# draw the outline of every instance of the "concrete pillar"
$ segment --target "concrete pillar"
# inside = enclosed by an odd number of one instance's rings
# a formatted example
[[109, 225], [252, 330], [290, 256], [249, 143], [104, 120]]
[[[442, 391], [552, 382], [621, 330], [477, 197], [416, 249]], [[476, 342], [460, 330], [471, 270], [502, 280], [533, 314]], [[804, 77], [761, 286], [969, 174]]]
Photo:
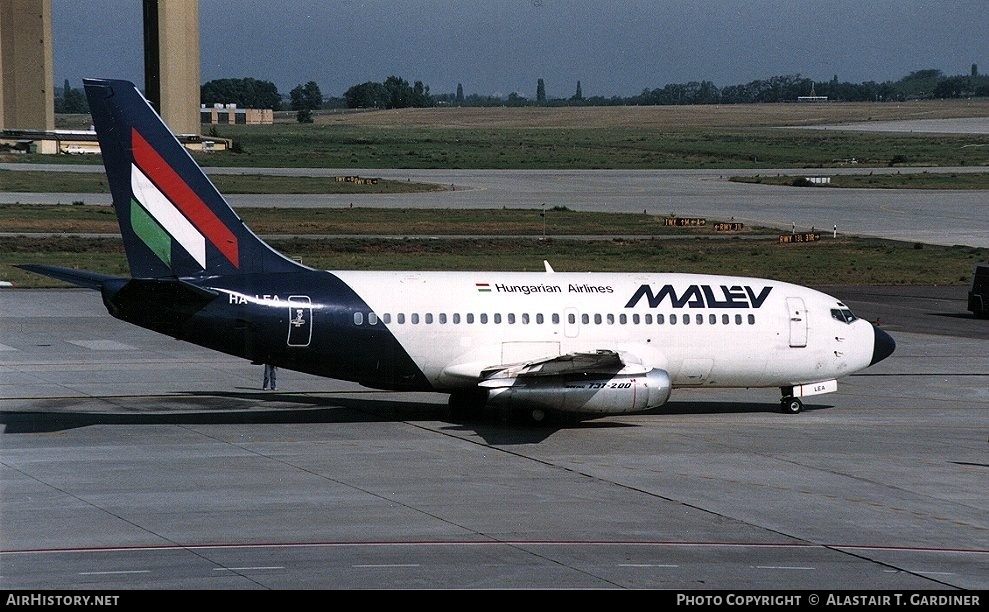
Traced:
[[200, 36], [198, 0], [144, 0], [146, 94], [164, 120], [176, 134], [201, 134], [200, 105]]
[[47, 130], [54, 130], [54, 82], [52, 44], [52, 0], [0, 0], [0, 128]]

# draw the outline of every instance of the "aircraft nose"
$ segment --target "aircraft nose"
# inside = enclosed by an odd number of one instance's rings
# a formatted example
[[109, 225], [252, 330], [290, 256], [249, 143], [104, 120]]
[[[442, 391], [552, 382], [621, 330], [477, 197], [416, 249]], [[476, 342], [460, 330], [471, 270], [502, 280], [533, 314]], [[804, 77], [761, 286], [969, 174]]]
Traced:
[[894, 340], [890, 335], [873, 325], [874, 333], [874, 345], [873, 354], [870, 366], [875, 364], [889, 356], [894, 352], [896, 344]]

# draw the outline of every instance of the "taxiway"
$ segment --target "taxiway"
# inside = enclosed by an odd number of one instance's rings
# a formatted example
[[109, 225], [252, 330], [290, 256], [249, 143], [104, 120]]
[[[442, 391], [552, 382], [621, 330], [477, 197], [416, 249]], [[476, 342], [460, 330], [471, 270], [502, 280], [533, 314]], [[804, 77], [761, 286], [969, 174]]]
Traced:
[[651, 413], [542, 427], [504, 421], [498, 414], [482, 414], [463, 422], [449, 418], [444, 396], [374, 391], [282, 370], [278, 392], [261, 392], [261, 368], [127, 325], [107, 315], [97, 293], [84, 290], [10, 290], [0, 293], [0, 583], [3, 589], [625, 589], [984, 589], [989, 587], [989, 461], [989, 332], [964, 311], [964, 288], [828, 288], [868, 319], [880, 319], [899, 344], [891, 358], [839, 383], [838, 393], [812, 398], [799, 416], [777, 412], [777, 390], [675, 391], [669, 404]]

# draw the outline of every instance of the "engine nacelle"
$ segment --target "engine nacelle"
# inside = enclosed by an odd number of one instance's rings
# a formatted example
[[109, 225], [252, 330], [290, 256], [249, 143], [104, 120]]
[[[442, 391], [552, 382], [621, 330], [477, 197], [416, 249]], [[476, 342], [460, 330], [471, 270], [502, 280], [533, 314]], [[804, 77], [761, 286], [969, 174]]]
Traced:
[[671, 393], [671, 382], [666, 370], [653, 369], [644, 374], [607, 377], [598, 375], [578, 376], [538, 376], [515, 378], [512, 385], [489, 388], [488, 400], [491, 404], [511, 407], [575, 413], [614, 414], [639, 412], [660, 406], [667, 401]]

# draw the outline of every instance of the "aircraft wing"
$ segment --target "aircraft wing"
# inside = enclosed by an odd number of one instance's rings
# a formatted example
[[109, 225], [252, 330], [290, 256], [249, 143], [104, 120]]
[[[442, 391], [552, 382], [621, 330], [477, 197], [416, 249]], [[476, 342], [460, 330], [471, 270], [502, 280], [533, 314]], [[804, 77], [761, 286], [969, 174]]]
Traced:
[[583, 375], [594, 376], [605, 375], [612, 376], [620, 372], [627, 375], [645, 373], [649, 370], [630, 354], [607, 349], [602, 349], [588, 352], [576, 352], [518, 364], [494, 366], [481, 371], [481, 380], [479, 386], [487, 388], [495, 388], [514, 385], [519, 379], [533, 380], [543, 378]]

